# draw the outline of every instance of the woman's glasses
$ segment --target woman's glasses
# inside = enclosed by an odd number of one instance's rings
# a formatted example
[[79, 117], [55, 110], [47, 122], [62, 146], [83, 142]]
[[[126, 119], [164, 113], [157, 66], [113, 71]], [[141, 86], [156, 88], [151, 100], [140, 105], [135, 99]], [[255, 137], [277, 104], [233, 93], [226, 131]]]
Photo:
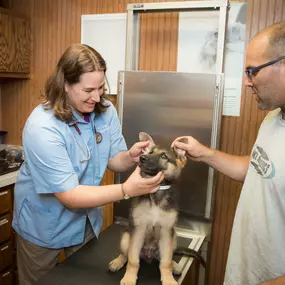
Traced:
[[245, 72], [249, 80], [251, 80], [254, 75], [263, 68], [267, 67], [268, 66], [272, 65], [284, 59], [285, 59], [285, 56], [282, 56], [276, 59], [261, 65], [256, 67], [246, 69]]

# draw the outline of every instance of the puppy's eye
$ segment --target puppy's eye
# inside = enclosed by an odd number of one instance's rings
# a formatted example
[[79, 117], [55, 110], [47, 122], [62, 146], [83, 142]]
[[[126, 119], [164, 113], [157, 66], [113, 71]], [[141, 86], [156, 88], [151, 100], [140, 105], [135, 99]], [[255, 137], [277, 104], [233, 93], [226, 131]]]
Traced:
[[168, 156], [164, 153], [162, 153], [161, 155], [161, 159], [162, 158], [166, 160], [168, 160]]
[[150, 150], [148, 154], [153, 154], [153, 150]]

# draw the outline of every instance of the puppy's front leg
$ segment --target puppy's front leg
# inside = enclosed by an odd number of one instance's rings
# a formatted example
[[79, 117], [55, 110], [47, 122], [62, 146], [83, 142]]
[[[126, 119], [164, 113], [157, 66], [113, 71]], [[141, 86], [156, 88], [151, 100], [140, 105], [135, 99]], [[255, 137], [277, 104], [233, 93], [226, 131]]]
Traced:
[[173, 276], [172, 261], [173, 251], [175, 242], [173, 229], [171, 228], [162, 227], [161, 230], [161, 234], [159, 243], [160, 257], [160, 269], [162, 285], [177, 285], [177, 281], [175, 280]]
[[120, 283], [122, 285], [135, 285], [137, 280], [137, 276], [139, 268], [140, 257], [140, 253], [144, 242], [146, 227], [145, 225], [141, 225], [138, 227], [134, 227], [133, 231], [130, 236], [129, 250], [128, 255], [128, 262], [126, 272], [123, 278]]
[[119, 270], [124, 266], [127, 261], [127, 259], [129, 247], [130, 234], [127, 232], [125, 232], [122, 236], [120, 245], [121, 251], [120, 255], [109, 263], [109, 267], [110, 271], [115, 272]]

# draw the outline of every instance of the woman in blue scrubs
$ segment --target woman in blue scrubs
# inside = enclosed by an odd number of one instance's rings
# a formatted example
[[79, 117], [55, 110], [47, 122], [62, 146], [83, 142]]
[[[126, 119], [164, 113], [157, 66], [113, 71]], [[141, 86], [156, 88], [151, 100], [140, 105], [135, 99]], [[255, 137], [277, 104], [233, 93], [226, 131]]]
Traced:
[[163, 179], [162, 172], [151, 178], [141, 178], [140, 169], [136, 169], [124, 184], [119, 184], [100, 186], [106, 168], [116, 172], [123, 172], [132, 167], [138, 160], [143, 148], [147, 146], [149, 142], [138, 142], [128, 150], [121, 132], [121, 128], [115, 108], [105, 97], [105, 83], [106, 63], [97, 51], [86, 45], [77, 44], [71, 46], [63, 53], [54, 71], [46, 83], [44, 103], [39, 105], [33, 110], [26, 123], [23, 133], [23, 143], [25, 154], [25, 160], [21, 167], [15, 187], [15, 198], [13, 222], [13, 227], [17, 234], [17, 256], [19, 280], [20, 284], [30, 285], [51, 269], [57, 262], [60, 251], [64, 247], [67, 256], [99, 234], [102, 223], [102, 205], [126, 198], [150, 193], [156, 190]]

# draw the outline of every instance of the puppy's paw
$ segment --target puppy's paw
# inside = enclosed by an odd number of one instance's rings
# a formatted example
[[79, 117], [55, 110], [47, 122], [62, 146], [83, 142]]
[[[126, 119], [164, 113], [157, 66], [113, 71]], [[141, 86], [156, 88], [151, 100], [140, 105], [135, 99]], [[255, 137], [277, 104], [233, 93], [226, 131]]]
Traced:
[[174, 260], [172, 263], [172, 271], [174, 275], [181, 275], [182, 271], [182, 269]]
[[124, 276], [124, 278], [120, 281], [120, 285], [136, 285], [136, 279], [138, 278], [129, 276]]
[[109, 263], [109, 270], [113, 272], [119, 271], [124, 265], [125, 264], [125, 260], [123, 259], [119, 256], [119, 257], [113, 260]]
[[177, 285], [178, 284], [176, 280], [172, 277], [173, 278], [166, 278], [162, 280], [162, 285]]

